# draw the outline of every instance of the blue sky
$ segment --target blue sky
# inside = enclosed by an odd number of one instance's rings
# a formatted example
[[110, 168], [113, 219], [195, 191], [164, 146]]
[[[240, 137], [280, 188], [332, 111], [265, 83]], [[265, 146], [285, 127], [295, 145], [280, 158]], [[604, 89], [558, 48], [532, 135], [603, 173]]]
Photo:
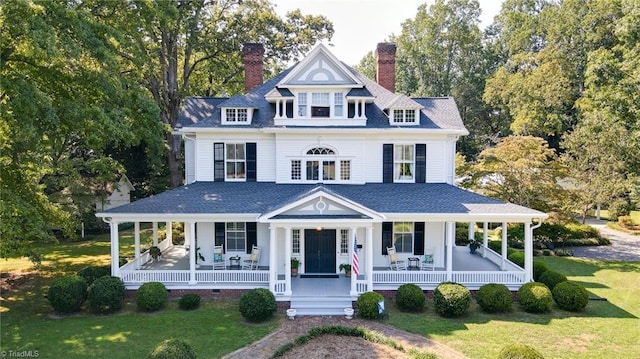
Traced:
[[[277, 13], [282, 16], [291, 10], [298, 8], [305, 14], [325, 15], [334, 25], [335, 33], [330, 48], [336, 57], [350, 65], [355, 65], [367, 52], [375, 49], [377, 43], [384, 41], [392, 34], [399, 34], [401, 30], [401, 25], [406, 19], [415, 17], [416, 10], [422, 4], [432, 5], [435, 0], [294, 0], [271, 0]], [[482, 28], [492, 23], [493, 17], [499, 13], [502, 0], [479, 0], [482, 11], [481, 24]]]

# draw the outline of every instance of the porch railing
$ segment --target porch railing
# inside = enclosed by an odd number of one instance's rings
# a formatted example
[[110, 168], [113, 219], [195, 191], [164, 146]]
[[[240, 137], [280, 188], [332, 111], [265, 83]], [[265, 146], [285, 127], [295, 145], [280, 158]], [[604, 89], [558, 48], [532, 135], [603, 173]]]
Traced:
[[394, 284], [415, 283], [417, 284], [422, 283], [426, 284], [439, 283], [447, 280], [446, 272], [434, 271], [373, 271], [373, 278], [374, 286], [377, 284]]
[[269, 280], [269, 271], [265, 271], [255, 270], [251, 271], [247, 270], [198, 270], [196, 273], [196, 281], [199, 283], [243, 283], [268, 284]]
[[174, 283], [178, 283], [182, 282], [187, 283], [189, 280], [189, 270], [174, 270], [170, 271], [162, 270], [120, 270], [120, 276], [123, 282], [128, 283], [140, 283], [153, 282]]
[[282, 280], [277, 280], [275, 284], [275, 294], [278, 295], [284, 295], [286, 286], [286, 281]]
[[453, 273], [453, 281], [459, 283], [466, 285], [480, 285], [488, 283], [498, 283], [508, 285], [515, 285], [524, 283], [524, 271], [517, 272], [509, 271], [486, 271], [480, 272], [464, 271], [466, 272], [457, 271]]
[[[502, 255], [489, 248], [483, 248], [484, 253], [487, 259], [495, 264], [500, 267], [502, 267]], [[504, 271], [524, 271], [521, 267], [515, 264], [507, 259], [505, 259], [504, 264]]]

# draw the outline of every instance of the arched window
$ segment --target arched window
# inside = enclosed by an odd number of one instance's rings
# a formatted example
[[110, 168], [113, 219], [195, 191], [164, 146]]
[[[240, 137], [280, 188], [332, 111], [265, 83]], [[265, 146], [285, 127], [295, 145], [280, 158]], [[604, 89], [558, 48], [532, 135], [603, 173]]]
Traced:
[[307, 151], [307, 155], [335, 155], [335, 153], [332, 149], [324, 147], [315, 147], [317, 148], [313, 148]]

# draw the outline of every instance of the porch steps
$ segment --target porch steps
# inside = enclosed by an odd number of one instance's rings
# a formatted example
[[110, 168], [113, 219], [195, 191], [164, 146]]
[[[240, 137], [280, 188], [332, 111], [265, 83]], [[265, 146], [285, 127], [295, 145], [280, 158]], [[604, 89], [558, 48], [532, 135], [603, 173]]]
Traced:
[[352, 308], [352, 301], [350, 296], [337, 296], [335, 297], [292, 297], [290, 303], [290, 308], [297, 311], [296, 315], [301, 316], [340, 316], [344, 315], [344, 308]]

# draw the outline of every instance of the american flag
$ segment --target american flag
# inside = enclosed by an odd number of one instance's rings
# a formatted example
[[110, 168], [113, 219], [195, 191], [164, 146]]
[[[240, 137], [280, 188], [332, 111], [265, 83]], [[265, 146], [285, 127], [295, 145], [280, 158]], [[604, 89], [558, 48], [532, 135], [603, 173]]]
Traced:
[[359, 259], [358, 254], [357, 239], [358, 238], [354, 237], [353, 260], [352, 263], [352, 272], [355, 274], [356, 278], [359, 274]]

